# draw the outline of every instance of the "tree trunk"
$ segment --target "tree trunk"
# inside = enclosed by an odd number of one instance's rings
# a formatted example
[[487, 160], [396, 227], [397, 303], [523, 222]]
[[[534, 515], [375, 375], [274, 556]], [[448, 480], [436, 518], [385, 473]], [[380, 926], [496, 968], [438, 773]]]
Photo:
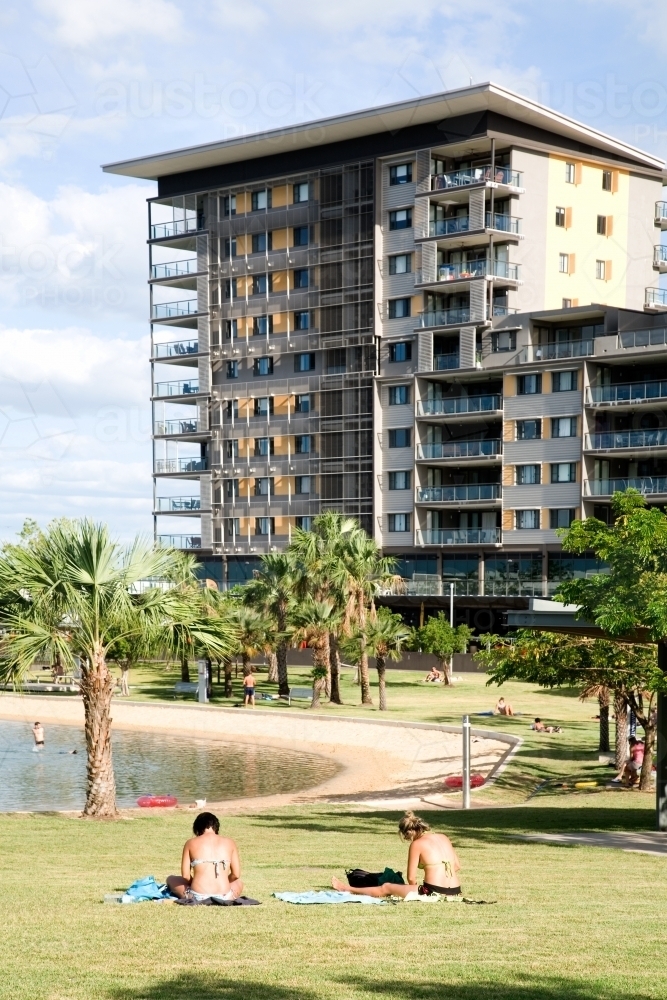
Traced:
[[216, 660], [217, 670], [217, 684], [220, 685], [221, 681], [221, 662], [218, 658], [218, 660]]
[[310, 708], [312, 709], [320, 707], [321, 694], [325, 683], [325, 677], [313, 678], [313, 693]]
[[653, 786], [652, 776], [652, 772], [656, 731], [656, 725], [655, 720], [650, 709], [652, 707], [650, 703], [646, 716], [646, 720], [643, 727], [645, 736], [644, 743], [644, 756], [640, 774], [639, 791], [651, 791]]
[[205, 662], [206, 666], [206, 683], [207, 699], [210, 700], [212, 696], [212, 661], [207, 658]]
[[340, 694], [340, 653], [337, 639], [334, 634], [330, 634], [329, 639], [329, 654], [331, 681], [330, 698], [331, 702], [339, 705], [343, 704]]
[[628, 755], [627, 705], [623, 695], [620, 691], [616, 690], [614, 694], [615, 736], [615, 764], [618, 774], [624, 766]]
[[130, 695], [129, 680], [129, 675], [130, 667], [126, 665], [121, 665], [121, 696], [127, 697]]
[[224, 696], [229, 699], [233, 694], [232, 677], [232, 667], [230, 659], [226, 659], [224, 662]]
[[277, 654], [272, 651], [268, 653], [268, 683], [278, 683], [278, 673]]
[[289, 697], [289, 687], [287, 661], [287, 651], [288, 647], [286, 642], [281, 642], [278, 646], [276, 651], [277, 659], [278, 683], [278, 692], [281, 697]]
[[376, 658], [376, 667], [378, 675], [379, 693], [379, 711], [386, 711], [387, 707], [386, 698], [386, 679], [385, 660], [383, 656], [377, 655]]
[[599, 752], [608, 752], [610, 748], [609, 737], [609, 689], [601, 688], [598, 696], [599, 708]]
[[324, 687], [330, 657], [328, 633], [324, 640], [313, 648], [313, 694], [310, 709], [319, 707], [320, 703], [321, 694]]
[[190, 682], [190, 676], [188, 659], [185, 655], [181, 657], [181, 682]]
[[87, 791], [84, 815], [97, 818], [112, 818], [117, 815], [115, 779], [113, 767], [111, 737], [111, 704], [115, 681], [108, 668], [102, 653], [98, 653], [82, 671], [81, 692], [84, 706], [86, 747], [87, 751]]
[[441, 670], [442, 670], [444, 678], [443, 683], [447, 686], [452, 686], [452, 672], [453, 656], [440, 661]]
[[370, 689], [370, 685], [368, 661], [368, 655], [364, 650], [361, 655], [359, 665], [360, 681], [361, 685], [362, 705], [373, 705]]

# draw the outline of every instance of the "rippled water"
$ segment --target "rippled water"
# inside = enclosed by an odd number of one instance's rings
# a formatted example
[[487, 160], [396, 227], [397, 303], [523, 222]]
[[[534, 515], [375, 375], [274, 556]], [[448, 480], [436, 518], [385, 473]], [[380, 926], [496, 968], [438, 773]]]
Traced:
[[[140, 795], [175, 795], [181, 803], [193, 802], [196, 797], [212, 801], [289, 792], [311, 787], [333, 776], [338, 769], [335, 763], [317, 755], [248, 744], [226, 743], [159, 734], [114, 730], [113, 753], [119, 806], [132, 807]], [[46, 747], [39, 751], [34, 750], [30, 723], [0, 720], [0, 811], [78, 809], [84, 806], [86, 757], [83, 731], [69, 726], [45, 725]]]

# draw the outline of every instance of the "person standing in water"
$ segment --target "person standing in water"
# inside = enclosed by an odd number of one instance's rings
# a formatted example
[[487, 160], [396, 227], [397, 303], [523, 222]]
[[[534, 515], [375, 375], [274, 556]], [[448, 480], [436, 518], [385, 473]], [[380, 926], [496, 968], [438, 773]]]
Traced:
[[36, 721], [33, 726], [32, 731], [35, 745], [34, 749], [39, 749], [44, 747], [45, 743], [45, 736], [43, 727], [39, 721]]

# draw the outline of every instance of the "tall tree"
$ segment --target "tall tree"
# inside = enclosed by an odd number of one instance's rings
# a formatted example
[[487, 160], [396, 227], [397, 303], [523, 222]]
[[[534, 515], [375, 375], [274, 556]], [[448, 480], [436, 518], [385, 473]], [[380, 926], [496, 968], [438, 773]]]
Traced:
[[292, 630], [296, 641], [306, 641], [313, 652], [313, 667], [311, 675], [313, 680], [313, 693], [310, 708], [318, 708], [329, 666], [329, 635], [337, 629], [339, 613], [333, 602], [307, 599], [296, 608], [292, 617]]
[[379, 711], [387, 711], [386, 686], [386, 660], [399, 660], [402, 653], [412, 638], [412, 629], [405, 625], [400, 615], [392, 613], [388, 608], [380, 607], [375, 615], [367, 621], [363, 637], [358, 632], [348, 639], [344, 649], [350, 651], [353, 657], [360, 658], [362, 644], [368, 656], [375, 658], [378, 677], [379, 697]]
[[446, 685], [452, 685], [452, 659], [455, 652], [465, 652], [473, 634], [473, 630], [464, 624], [453, 628], [444, 612], [440, 611], [437, 615], [430, 616], [422, 627], [418, 629], [415, 638], [415, 644], [425, 652], [435, 655], [438, 659], [444, 675]]
[[289, 697], [289, 686], [287, 662], [287, 651], [289, 646], [288, 629], [290, 611], [294, 605], [294, 595], [296, 580], [293, 563], [288, 553], [269, 553], [261, 557], [260, 569], [255, 571], [255, 577], [245, 587], [243, 593], [244, 603], [272, 618], [274, 623], [275, 645], [275, 652], [277, 660], [278, 684], [279, 696]]

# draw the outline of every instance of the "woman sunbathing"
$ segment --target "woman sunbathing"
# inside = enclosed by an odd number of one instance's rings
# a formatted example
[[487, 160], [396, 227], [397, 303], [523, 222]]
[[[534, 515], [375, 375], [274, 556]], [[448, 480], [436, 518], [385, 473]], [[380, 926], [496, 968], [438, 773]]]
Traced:
[[211, 812], [203, 812], [197, 816], [193, 824], [194, 837], [188, 840], [184, 846], [182, 857], [181, 876], [171, 875], [166, 880], [171, 893], [181, 898], [191, 898], [200, 901], [209, 897], [224, 900], [234, 899], [241, 895], [243, 887], [240, 877], [240, 862], [237, 847], [232, 839], [219, 836], [219, 819]]
[[[413, 892], [428, 896], [434, 895], [457, 896], [461, 894], [460, 880], [458, 876], [460, 863], [449, 838], [445, 835], [431, 832], [429, 825], [412, 812], [406, 812], [399, 824], [399, 833], [402, 839], [410, 842], [407, 871], [408, 884], [385, 883], [381, 886], [364, 888], [354, 888], [336, 878], [332, 878], [332, 885], [335, 890], [376, 897], [396, 896], [404, 897]], [[418, 869], [424, 869], [424, 880], [421, 886], [417, 885]]]

